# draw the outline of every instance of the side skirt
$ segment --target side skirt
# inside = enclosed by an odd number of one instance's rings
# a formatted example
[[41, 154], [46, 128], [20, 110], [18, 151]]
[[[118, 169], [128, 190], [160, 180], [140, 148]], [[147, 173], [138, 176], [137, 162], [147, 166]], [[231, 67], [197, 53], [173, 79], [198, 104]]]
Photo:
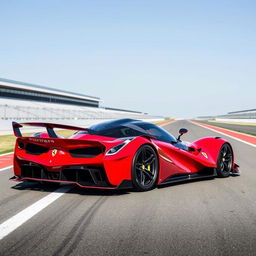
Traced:
[[160, 186], [174, 183], [178, 183], [180, 182], [196, 180], [212, 178], [217, 177], [216, 169], [214, 168], [206, 168], [208, 169], [204, 169], [204, 170], [197, 173], [185, 174], [178, 174], [170, 177], [166, 179], [166, 180], [159, 184], [157, 185]]

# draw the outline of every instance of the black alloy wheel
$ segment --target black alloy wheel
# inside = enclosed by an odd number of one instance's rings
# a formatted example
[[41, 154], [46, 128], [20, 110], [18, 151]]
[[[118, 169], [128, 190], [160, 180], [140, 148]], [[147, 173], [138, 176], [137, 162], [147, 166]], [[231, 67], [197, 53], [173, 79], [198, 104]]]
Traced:
[[135, 155], [133, 160], [132, 173], [132, 180], [134, 187], [137, 191], [146, 191], [150, 190], [154, 188], [157, 180], [159, 166], [157, 153], [155, 151], [151, 146], [146, 144], [147, 145], [142, 145], [137, 151]]
[[233, 154], [231, 146], [227, 143], [224, 143], [221, 148], [219, 153], [217, 165], [217, 169], [216, 169], [218, 177], [227, 177], [229, 176], [231, 171], [232, 171], [233, 158]]

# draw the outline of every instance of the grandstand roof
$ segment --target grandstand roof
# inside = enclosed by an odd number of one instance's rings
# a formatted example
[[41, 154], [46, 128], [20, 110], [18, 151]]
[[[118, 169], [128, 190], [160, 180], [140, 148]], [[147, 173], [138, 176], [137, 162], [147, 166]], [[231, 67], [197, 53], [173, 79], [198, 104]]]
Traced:
[[249, 110], [244, 110], [238, 111], [228, 112], [228, 114], [236, 114], [248, 112], [255, 112], [256, 110], [256, 109], [247, 109]]
[[30, 83], [26, 83], [18, 81], [8, 79], [0, 78], [0, 85], [13, 89], [19, 89], [23, 90], [32, 91], [50, 94], [55, 95], [63, 96], [80, 99], [88, 100], [98, 102], [102, 101], [100, 99], [100, 98], [72, 92], [58, 89], [54, 89], [52, 88], [39, 85], [32, 84]]

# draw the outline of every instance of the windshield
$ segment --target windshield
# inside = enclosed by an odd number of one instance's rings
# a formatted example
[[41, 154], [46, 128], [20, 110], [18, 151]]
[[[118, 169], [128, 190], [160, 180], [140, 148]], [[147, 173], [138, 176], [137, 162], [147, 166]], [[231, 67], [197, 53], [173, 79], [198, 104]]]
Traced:
[[103, 136], [108, 137], [118, 138], [127, 137], [131, 137], [145, 135], [149, 135], [154, 137], [158, 140], [163, 141], [169, 143], [175, 143], [177, 142], [176, 138], [163, 129], [151, 123], [136, 120], [126, 119], [122, 119], [120, 120], [110, 121], [103, 123], [95, 125], [89, 128], [88, 131], [91, 134]]
[[177, 142], [176, 138], [169, 133], [165, 130], [160, 127], [150, 123], [142, 122], [139, 123], [139, 122], [135, 124], [147, 132], [146, 133], [152, 136], [161, 141], [167, 142], [170, 143], [175, 143]]

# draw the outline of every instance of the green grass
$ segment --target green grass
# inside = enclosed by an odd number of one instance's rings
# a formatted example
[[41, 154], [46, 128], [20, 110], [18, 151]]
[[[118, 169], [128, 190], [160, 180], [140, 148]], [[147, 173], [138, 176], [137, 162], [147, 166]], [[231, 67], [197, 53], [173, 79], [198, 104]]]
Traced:
[[[14, 135], [1, 135], [0, 138], [0, 154], [2, 154], [14, 151], [14, 149], [16, 138]], [[67, 137], [71, 136], [76, 131], [70, 130], [60, 130], [56, 131], [57, 134], [66, 138]], [[26, 133], [22, 135], [27, 137], [32, 135], [34, 133]]]
[[15, 140], [16, 142], [16, 137], [13, 135], [3, 135], [1, 136], [0, 137], [0, 154], [11, 152], [14, 150]]

